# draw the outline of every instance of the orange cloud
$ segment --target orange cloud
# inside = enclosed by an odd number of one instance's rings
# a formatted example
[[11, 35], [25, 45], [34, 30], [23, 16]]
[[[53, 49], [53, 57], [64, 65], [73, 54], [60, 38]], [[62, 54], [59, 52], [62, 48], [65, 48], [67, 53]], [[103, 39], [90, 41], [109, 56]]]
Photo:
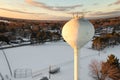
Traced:
[[119, 5], [120, 4], [120, 0], [117, 0], [117, 1], [108, 5], [109, 6], [115, 5]]
[[68, 17], [63, 17], [57, 16], [46, 14], [41, 14], [43, 15], [37, 14], [36, 13], [34, 14], [35, 13], [31, 14], [33, 13], [30, 14], [23, 12], [20, 13], [18, 10], [18, 12], [13, 10], [1, 9], [0, 10], [0, 16], [14, 18], [26, 19], [37, 20], [61, 20], [68, 19]]
[[43, 15], [34, 13], [23, 12], [19, 11], [21, 12], [12, 10], [7, 9], [9, 10], [5, 9], [0, 9], [0, 16], [13, 18], [17, 18], [28, 19], [40, 20], [44, 19], [42, 20], [46, 19], [47, 14], [41, 14]]
[[120, 13], [119, 9], [118, 11], [105, 12], [99, 11], [88, 15], [91, 15], [89, 16], [100, 17], [118, 17]]
[[49, 10], [56, 11], [71, 11], [69, 10], [74, 9], [78, 7], [80, 7], [84, 6], [80, 4], [68, 6], [51, 6], [47, 5], [44, 3], [31, 0], [25, 0], [27, 3], [32, 5], [35, 6]]
[[35, 14], [39, 15], [42, 14], [46, 14], [44, 13], [34, 13], [21, 11], [15, 10], [4, 8], [0, 8], [2, 10], [13, 12], [21, 13], [26, 14]]

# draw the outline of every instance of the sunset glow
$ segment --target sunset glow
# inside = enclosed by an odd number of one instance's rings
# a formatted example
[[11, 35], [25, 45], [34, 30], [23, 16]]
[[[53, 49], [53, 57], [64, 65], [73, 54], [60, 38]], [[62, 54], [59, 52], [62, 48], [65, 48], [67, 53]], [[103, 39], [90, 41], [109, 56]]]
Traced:
[[85, 13], [85, 17], [91, 18], [104, 17], [110, 17], [119, 16], [120, 14], [120, 0], [89, 0], [0, 0], [0, 16], [6, 17], [17, 18], [27, 19], [44, 20], [65, 20], [71, 18], [73, 13], [79, 13], [83, 12]]

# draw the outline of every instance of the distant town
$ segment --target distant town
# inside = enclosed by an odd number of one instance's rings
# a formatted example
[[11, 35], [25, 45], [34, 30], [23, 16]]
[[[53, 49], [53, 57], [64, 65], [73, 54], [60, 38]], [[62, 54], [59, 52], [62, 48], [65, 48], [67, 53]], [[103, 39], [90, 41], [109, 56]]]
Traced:
[[[21, 44], [25, 43], [32, 44], [42, 44], [46, 42], [56, 41], [61, 40], [63, 40], [61, 35], [61, 31], [63, 26], [67, 21], [53, 20], [34, 20], [16, 19], [12, 18], [0, 17], [0, 43], [1, 45], [14, 44]], [[111, 46], [115, 45], [120, 44], [120, 17], [115, 17], [113, 18], [109, 18], [93, 19], [89, 21], [94, 25], [95, 29], [95, 35], [93, 39], [93, 44], [92, 48], [99, 50], [101, 50], [108, 46], [113, 45]], [[104, 44], [105, 43], [107, 44]]]

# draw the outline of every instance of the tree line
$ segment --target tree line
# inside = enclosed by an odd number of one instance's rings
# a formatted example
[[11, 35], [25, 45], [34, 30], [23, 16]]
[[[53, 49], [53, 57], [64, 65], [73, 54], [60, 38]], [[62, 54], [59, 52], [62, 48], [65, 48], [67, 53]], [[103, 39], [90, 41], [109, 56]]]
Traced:
[[[21, 22], [22, 23], [15, 21], [17, 22], [0, 22], [0, 41], [2, 41], [3, 43], [3, 41], [8, 43], [9, 42], [12, 40], [18, 40], [18, 39], [22, 41], [23, 41], [22, 38], [26, 38], [31, 40], [29, 41], [33, 44], [34, 43], [43, 43], [49, 41], [56, 41], [61, 39], [61, 29], [64, 24], [64, 21], [49, 21], [51, 22], [47, 21], [46, 22], [42, 21], [38, 22], [39, 21], [32, 21], [34, 22], [29, 21]], [[7, 42], [6, 40], [7, 38]]]
[[119, 25], [120, 25], [120, 17], [115, 17], [113, 18], [103, 18], [90, 20], [94, 26], [95, 28], [104, 27], [110, 26], [115, 27]]
[[55, 32], [45, 31], [40, 31], [38, 32], [32, 32], [30, 42], [31, 40], [31, 44], [39, 43], [43, 43], [53, 41], [61, 40], [62, 38], [61, 39], [61, 34], [59, 32]]
[[[16, 19], [8, 18], [0, 17], [1, 20], [4, 20], [2, 21], [0, 21], [0, 36], [4, 36], [8, 38], [9, 40], [13, 40], [20, 39], [20, 37], [25, 38], [29, 38], [31, 39], [31, 43], [37, 42], [40, 43], [47, 41], [49, 41], [61, 39], [61, 32], [63, 25], [68, 21], [50, 21], [34, 20], [30, 20]], [[98, 19], [90, 20], [93, 24], [95, 28], [103, 26], [108, 26], [110, 25], [114, 27], [115, 26], [120, 25], [120, 17], [116, 17], [114, 18], [102, 19]], [[93, 48], [94, 48], [96, 49], [96, 45], [98, 45], [98, 49], [105, 47], [107, 44], [103, 46], [103, 45], [100, 44], [105, 43], [105, 40], [108, 40], [103, 37], [101, 37], [99, 38], [94, 39]], [[5, 40], [1, 38], [0, 41], [1, 41]], [[98, 40], [98, 44], [96, 43]], [[4, 22], [5, 19], [6, 22]], [[100, 42], [101, 40], [102, 42], [102, 43]], [[51, 30], [53, 31], [50, 31]]]
[[102, 35], [93, 39], [92, 48], [98, 50], [103, 50], [104, 48], [112, 46], [113, 47], [116, 45], [120, 44], [120, 34], [115, 32], [111, 33], [110, 33], [103, 35]]

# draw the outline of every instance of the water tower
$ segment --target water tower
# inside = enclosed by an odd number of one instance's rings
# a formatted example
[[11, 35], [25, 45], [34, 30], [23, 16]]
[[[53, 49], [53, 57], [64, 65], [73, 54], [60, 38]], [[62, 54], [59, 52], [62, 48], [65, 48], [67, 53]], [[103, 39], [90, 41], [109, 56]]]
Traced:
[[91, 40], [94, 35], [94, 26], [87, 20], [83, 17], [75, 16], [75, 17], [66, 23], [63, 27], [62, 31], [62, 35], [64, 39], [74, 50], [74, 80], [79, 80], [79, 52], [78, 52], [87, 42]]

